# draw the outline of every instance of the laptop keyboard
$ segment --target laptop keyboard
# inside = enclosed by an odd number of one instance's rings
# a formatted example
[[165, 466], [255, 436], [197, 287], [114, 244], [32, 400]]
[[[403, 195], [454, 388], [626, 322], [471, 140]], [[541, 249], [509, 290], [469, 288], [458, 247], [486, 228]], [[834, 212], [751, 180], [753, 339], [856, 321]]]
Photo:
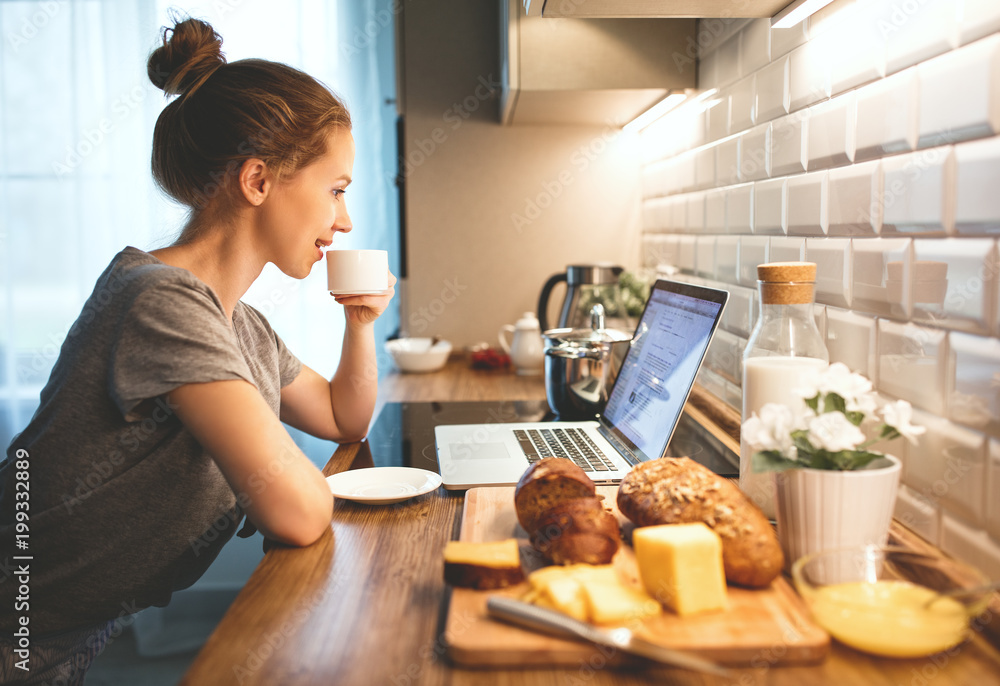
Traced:
[[514, 434], [531, 465], [545, 457], [557, 457], [570, 459], [585, 471], [617, 471], [612, 462], [583, 430], [571, 428], [556, 428], [552, 429], [515, 429]]

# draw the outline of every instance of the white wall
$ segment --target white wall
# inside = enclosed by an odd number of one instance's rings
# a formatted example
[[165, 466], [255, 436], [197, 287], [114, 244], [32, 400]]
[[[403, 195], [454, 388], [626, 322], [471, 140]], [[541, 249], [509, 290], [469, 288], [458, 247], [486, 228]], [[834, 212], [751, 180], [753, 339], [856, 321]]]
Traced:
[[948, 552], [978, 564], [992, 577], [1000, 576], [1000, 333], [997, 239], [1000, 225], [1000, 6], [995, 0], [839, 1], [795, 29], [771, 30], [768, 20], [701, 20], [700, 89], [719, 88], [703, 108], [683, 107], [643, 132], [643, 245], [646, 264], [673, 263], [689, 280], [702, 280], [731, 290], [731, 303], [702, 375], [703, 385], [740, 408], [740, 359], [757, 312], [756, 265], [765, 261], [806, 259], [818, 263], [817, 314], [832, 358], [870, 377], [883, 396], [907, 398], [917, 409], [915, 421], [929, 428], [916, 448], [901, 442], [891, 448], [904, 459], [903, 487], [896, 516]]

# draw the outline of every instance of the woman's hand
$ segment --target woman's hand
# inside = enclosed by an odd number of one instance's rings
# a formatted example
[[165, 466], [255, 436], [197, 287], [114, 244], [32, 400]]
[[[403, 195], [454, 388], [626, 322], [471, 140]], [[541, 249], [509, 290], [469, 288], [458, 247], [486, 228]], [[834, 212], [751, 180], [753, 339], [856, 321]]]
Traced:
[[345, 314], [348, 324], [369, 324], [375, 321], [388, 306], [394, 294], [394, 285], [397, 280], [390, 270], [388, 277], [388, 289], [379, 295], [334, 295], [337, 302], [344, 306]]

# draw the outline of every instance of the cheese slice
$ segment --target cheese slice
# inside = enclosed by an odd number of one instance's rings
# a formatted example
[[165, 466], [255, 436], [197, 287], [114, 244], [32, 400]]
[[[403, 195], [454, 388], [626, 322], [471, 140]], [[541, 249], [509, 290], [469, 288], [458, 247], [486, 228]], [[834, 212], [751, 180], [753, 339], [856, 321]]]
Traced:
[[683, 616], [704, 612], [724, 610], [727, 606], [726, 586], [722, 560], [722, 544], [718, 535], [703, 523], [661, 525], [637, 528], [633, 533], [633, 543], [642, 582], [648, 593], [664, 605]]

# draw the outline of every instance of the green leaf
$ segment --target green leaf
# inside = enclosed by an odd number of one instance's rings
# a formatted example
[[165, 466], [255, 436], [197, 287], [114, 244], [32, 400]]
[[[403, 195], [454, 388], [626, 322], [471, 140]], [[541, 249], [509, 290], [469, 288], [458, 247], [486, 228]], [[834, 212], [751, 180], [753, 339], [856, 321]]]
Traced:
[[801, 466], [795, 461], [782, 456], [778, 451], [761, 451], [754, 454], [752, 458], [752, 472], [758, 472], [783, 471]]
[[860, 426], [863, 421], [865, 416], [863, 412], [859, 411], [854, 411], [845, 413], [845, 417], [855, 426]]
[[817, 392], [817, 395], [811, 398], [804, 400], [805, 404], [811, 409], [815, 412], [818, 412], [818, 407], [820, 396]]
[[843, 397], [838, 394], [830, 392], [832, 393], [826, 393], [824, 405], [824, 413], [837, 411], [846, 414], [846, 403]]

